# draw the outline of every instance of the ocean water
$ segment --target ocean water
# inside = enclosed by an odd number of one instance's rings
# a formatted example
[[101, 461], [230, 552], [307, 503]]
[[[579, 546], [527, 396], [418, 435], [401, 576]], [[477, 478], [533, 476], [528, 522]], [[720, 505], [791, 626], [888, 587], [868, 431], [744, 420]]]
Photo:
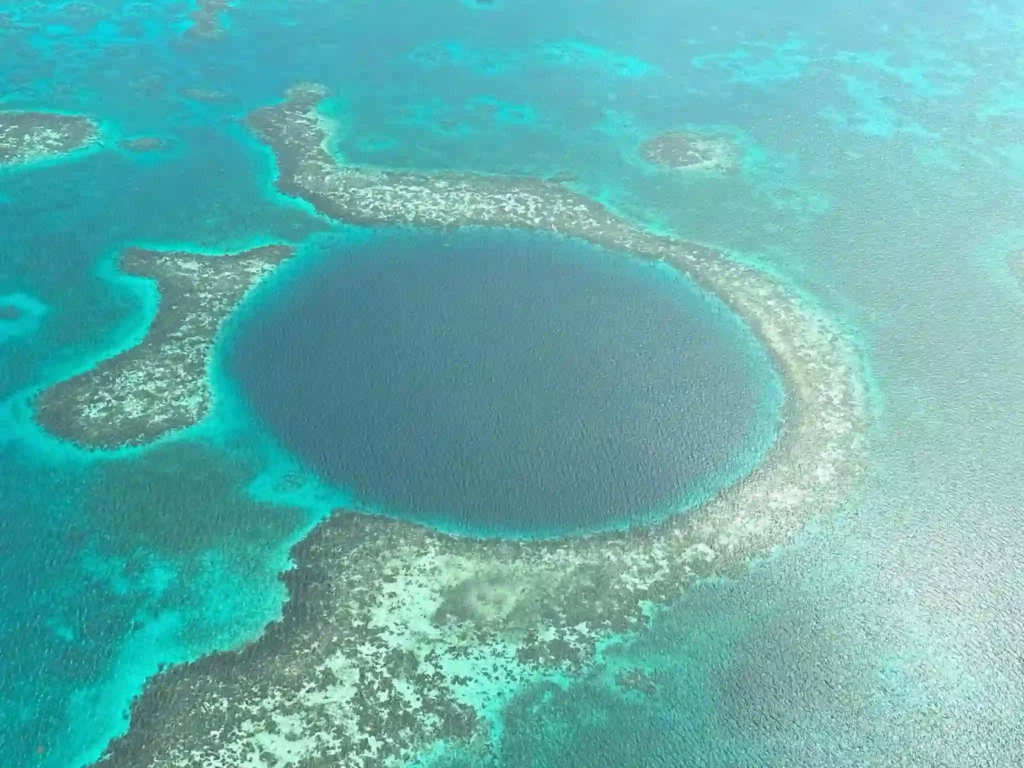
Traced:
[[[236, 2], [220, 39], [202, 42], [186, 36], [189, 3], [0, 1], [0, 106], [92, 113], [104, 127], [104, 147], [71, 161], [0, 171], [0, 300], [29, 310], [0, 330], [0, 765], [57, 768], [87, 764], [124, 727], [127, 703], [157, 666], [244, 643], [280, 612], [286, 549], [334, 504], [352, 501], [351, 490], [321, 482], [234, 402], [228, 350], [219, 349], [213, 377], [223, 397], [200, 428], [150, 449], [88, 455], [53, 440], [32, 425], [31, 393], [140, 338], [155, 306], [151, 286], [115, 274], [112, 257], [126, 244], [227, 251], [258, 241], [305, 242], [333, 225], [273, 191], [272, 160], [237, 124], [248, 110], [274, 101], [296, 79], [330, 85], [340, 153], [352, 160], [393, 167], [575, 175], [577, 187], [643, 223], [718, 247], [779, 276], [847, 328], [871, 374], [875, 412], [864, 484], [849, 502], [737, 578], [695, 584], [635, 641], [606, 649], [594, 671], [567, 686], [528, 686], [508, 707], [495, 763], [502, 765], [1013, 766], [1024, 751], [1022, 527], [1024, 435], [1024, 292], [1006, 267], [1006, 256], [1024, 244], [1019, 208], [1024, 186], [1023, 14], [1016, 3], [654, 2], [640, 8], [605, 2], [317, 2]], [[678, 175], [646, 167], [635, 150], [643, 136], [676, 127], [728, 132], [743, 150], [736, 175]], [[281, 279], [253, 297], [226, 339], [283, 302], [296, 282]], [[164, 137], [168, 150], [150, 156], [121, 153], [115, 140], [140, 134]], [[638, 667], [654, 682], [653, 694], [624, 692], [612, 684], [617, 669]], [[201, 104], [180, 94], [187, 88], [217, 89], [225, 98]], [[478, 766], [480, 757], [454, 752], [443, 759], [453, 765]]]
[[286, 286], [252, 306], [225, 343], [223, 366], [258, 419], [283, 446], [325, 482], [348, 489], [361, 504], [451, 529], [483, 534], [533, 536], [627, 525], [694, 504], [753, 469], [773, 439], [782, 391], [765, 353], [732, 313], [670, 268], [570, 240], [490, 229], [436, 234], [414, 231], [376, 232], [366, 243], [333, 236], [318, 244]]

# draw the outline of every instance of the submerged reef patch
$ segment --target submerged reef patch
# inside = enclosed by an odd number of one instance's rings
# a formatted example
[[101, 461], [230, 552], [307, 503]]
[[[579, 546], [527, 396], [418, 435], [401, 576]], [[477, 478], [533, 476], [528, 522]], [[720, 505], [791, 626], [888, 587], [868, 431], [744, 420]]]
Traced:
[[0, 111], [0, 167], [18, 165], [58, 157], [84, 148], [96, 142], [100, 136], [96, 122], [84, 116], [44, 112], [18, 111]]
[[190, 37], [211, 40], [222, 36], [225, 31], [223, 17], [232, 4], [231, 0], [195, 0], [195, 7], [189, 15], [189, 20], [191, 24], [186, 33]]
[[155, 280], [160, 296], [157, 312], [144, 338], [136, 345], [98, 364], [91, 369], [45, 389], [35, 400], [35, 417], [44, 428], [83, 447], [108, 449], [147, 443], [168, 432], [193, 425], [205, 415], [210, 401], [207, 367], [210, 348], [224, 319], [262, 278], [293, 253], [291, 247], [267, 246], [228, 256], [210, 256], [188, 253], [130, 249], [123, 253], [118, 264], [125, 273]]
[[258, 640], [238, 652], [222, 652], [173, 668], [152, 679], [133, 704], [129, 732], [109, 745], [97, 765], [105, 768], [271, 766], [379, 766], [403, 764], [447, 742], [462, 741], [487, 752], [502, 707], [523, 684], [581, 673], [596, 661], [600, 645], [643, 628], [653, 607], [670, 603], [697, 576], [726, 573], [796, 534], [812, 516], [827, 512], [848, 495], [861, 466], [866, 419], [865, 397], [853, 349], [833, 324], [770, 276], [701, 246], [639, 230], [593, 200], [539, 180], [458, 173], [405, 173], [345, 165], [328, 152], [329, 124], [316, 110], [327, 90], [316, 86], [293, 87], [284, 103], [252, 113], [247, 124], [276, 155], [281, 191], [307, 200], [325, 214], [348, 222], [448, 227], [475, 224], [557, 232], [662, 261], [690, 275], [742, 317], [769, 352], [785, 384], [786, 398], [778, 439], [755, 470], [696, 509], [647, 527], [558, 540], [505, 541], [459, 538], [405, 522], [338, 509], [293, 550], [296, 567], [282, 576], [291, 594], [283, 614]]
[[213, 104], [227, 102], [230, 97], [225, 93], [219, 90], [210, 88], [188, 87], [180, 90], [179, 95], [183, 98], [195, 102], [205, 104]]
[[704, 135], [681, 131], [674, 131], [650, 137], [641, 143], [639, 150], [643, 158], [650, 164], [671, 169], [730, 172], [736, 170], [738, 163], [738, 153], [733, 141], [726, 135]]
[[9, 339], [25, 335], [31, 332], [37, 327], [40, 320], [47, 310], [47, 306], [34, 297], [23, 293], [0, 295], [0, 348]]
[[118, 143], [118, 147], [128, 151], [140, 153], [148, 153], [160, 151], [166, 147], [166, 141], [158, 137], [150, 137], [142, 137], [122, 139]]
[[11, 305], [0, 303], [0, 321], [14, 322], [22, 319], [23, 313], [21, 309], [13, 305]]

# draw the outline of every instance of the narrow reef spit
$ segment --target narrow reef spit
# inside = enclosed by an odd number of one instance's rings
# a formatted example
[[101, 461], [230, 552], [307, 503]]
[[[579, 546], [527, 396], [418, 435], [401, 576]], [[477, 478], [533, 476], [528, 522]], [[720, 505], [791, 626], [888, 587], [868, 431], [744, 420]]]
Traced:
[[693, 171], [707, 171], [730, 172], [735, 171], [738, 163], [738, 153], [731, 138], [724, 135], [703, 135], [687, 132], [677, 131], [657, 135], [647, 139], [640, 144], [640, 153], [648, 163], [665, 168]]
[[95, 143], [100, 138], [97, 124], [88, 117], [55, 113], [20, 111], [0, 111], [0, 167], [19, 165], [52, 158], [71, 153]]
[[329, 216], [348, 222], [446, 227], [471, 224], [553, 231], [666, 262], [713, 291], [745, 320], [768, 350], [786, 385], [786, 400], [778, 439], [757, 469], [698, 508], [647, 527], [558, 540], [506, 541], [459, 538], [401, 521], [337, 509], [291, 552], [297, 567], [281, 575], [290, 593], [282, 618], [242, 650], [216, 653], [153, 677], [133, 703], [129, 731], [110, 744], [96, 765], [104, 768], [379, 767], [405, 764], [449, 741], [489, 751], [501, 707], [521, 686], [557, 675], [577, 676], [595, 663], [599, 645], [642, 629], [654, 607], [669, 603], [696, 577], [735, 571], [751, 558], [791, 539], [812, 516], [825, 513], [847, 497], [862, 465], [867, 414], [856, 358], [848, 342], [826, 318], [767, 275], [700, 246], [638, 230], [592, 200], [540, 180], [464, 174], [404, 173], [346, 165], [328, 153], [329, 124], [316, 110], [327, 89], [309, 85], [293, 88], [284, 103], [252, 113], [247, 124], [276, 156], [281, 191], [305, 199]]
[[211, 346], [221, 324], [251, 288], [294, 251], [283, 246], [265, 246], [227, 257], [130, 249], [121, 256], [119, 266], [125, 273], [156, 280], [160, 296], [157, 313], [142, 341], [82, 373], [45, 389], [34, 402], [37, 422], [52, 433], [87, 448], [109, 449], [148, 443], [167, 432], [192, 425], [204, 416], [211, 401], [206, 369]]

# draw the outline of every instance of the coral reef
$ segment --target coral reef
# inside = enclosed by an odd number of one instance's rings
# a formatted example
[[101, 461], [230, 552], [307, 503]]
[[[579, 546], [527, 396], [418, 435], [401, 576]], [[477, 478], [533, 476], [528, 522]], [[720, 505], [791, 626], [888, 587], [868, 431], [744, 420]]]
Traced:
[[0, 303], [0, 321], [19, 321], [23, 316], [23, 312], [17, 306]]
[[190, 87], [179, 90], [179, 94], [182, 98], [199, 103], [211, 104], [224, 102], [229, 100], [228, 95], [221, 91], [216, 89]]
[[161, 296], [156, 315], [142, 341], [86, 371], [43, 390], [34, 403], [37, 422], [56, 435], [89, 448], [113, 448], [147, 443], [170, 431], [193, 425], [206, 413], [210, 400], [207, 370], [209, 353], [222, 320], [231, 313], [249, 290], [293, 252], [286, 246], [266, 246], [228, 257], [129, 249], [120, 258], [120, 268], [128, 274], [155, 279]]
[[128, 151], [141, 153], [154, 152], [161, 150], [166, 146], [166, 142], [162, 139], [158, 137], [137, 137], [139, 138], [124, 139], [118, 142], [119, 147]]
[[24, 164], [64, 155], [84, 148], [96, 142], [100, 136], [97, 125], [88, 117], [55, 113], [24, 111], [0, 111], [0, 167]]
[[729, 137], [721, 135], [703, 135], [687, 132], [677, 131], [657, 135], [647, 139], [641, 143], [639, 150], [644, 159], [653, 165], [672, 169], [729, 172], [736, 170], [738, 162], [738, 154], [733, 142]]
[[[334, 219], [358, 223], [453, 227], [473, 224], [553, 231], [669, 263], [721, 297], [750, 327], [770, 353], [787, 389], [780, 435], [757, 469], [701, 506], [647, 527], [558, 540], [502, 541], [459, 538], [400, 521], [340, 509], [318, 525], [292, 552], [296, 567], [282, 575], [290, 594], [282, 616], [261, 638], [239, 651], [219, 653], [173, 668], [151, 680], [132, 706], [130, 731], [110, 744], [97, 765], [104, 768], [270, 766], [381, 766], [403, 764], [448, 741], [468, 742], [480, 750], [488, 749], [498, 711], [514, 692], [534, 680], [579, 674], [593, 664], [600, 644], [640, 630], [656, 607], [672, 601], [693, 578], [736, 570], [750, 557], [789, 540], [813, 516], [827, 511], [847, 496], [861, 468], [866, 419], [865, 398], [854, 355], [847, 341], [827, 319], [768, 275], [702, 247], [639, 230], [592, 200], [540, 180], [465, 174], [419, 174], [345, 165], [328, 152], [329, 122], [316, 110], [327, 90], [306, 84], [292, 89], [284, 103], [253, 112], [247, 123], [277, 157], [280, 190], [306, 200]], [[645, 690], [643, 679], [627, 675], [622, 684]]]

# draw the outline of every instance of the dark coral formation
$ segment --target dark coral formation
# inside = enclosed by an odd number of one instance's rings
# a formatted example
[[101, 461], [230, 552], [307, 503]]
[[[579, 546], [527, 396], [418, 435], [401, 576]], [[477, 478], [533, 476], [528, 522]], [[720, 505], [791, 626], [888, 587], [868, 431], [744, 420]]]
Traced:
[[548, 178], [548, 181], [553, 184], [571, 184], [579, 181], [579, 175], [570, 171], [561, 171], [554, 174]]
[[104, 9], [93, 2], [69, 2], [58, 6], [57, 12], [53, 18], [53, 22], [70, 28], [81, 34], [93, 30], [104, 18]]
[[496, 226], [554, 232], [577, 237], [644, 255], [649, 249], [632, 246], [656, 240], [608, 212], [599, 202], [536, 178], [451, 173], [439, 174], [398, 172], [370, 167], [339, 165], [323, 145], [330, 138], [328, 122], [315, 108], [328, 95], [323, 86], [304, 84], [292, 88], [285, 103], [253, 112], [245, 122], [275, 153], [279, 169], [278, 186], [283, 193], [307, 200], [321, 212], [337, 220], [362, 225], [401, 224], [441, 228], [474, 225]]
[[170, 431], [193, 425], [206, 413], [210, 400], [207, 370], [210, 348], [224, 318], [231, 313], [249, 290], [293, 252], [285, 246], [265, 246], [232, 256], [213, 257], [188, 253], [169, 253], [129, 248], [120, 258], [120, 268], [126, 273], [156, 280], [160, 294], [159, 309], [142, 342], [99, 363], [92, 369], [45, 389], [35, 401], [36, 418], [42, 426], [56, 435], [89, 448], [109, 448], [146, 443]]
[[[664, 261], [692, 276], [733, 308], [763, 341], [785, 382], [787, 399], [778, 439], [756, 471], [697, 508], [649, 527], [555, 541], [488, 541], [454, 537], [398, 521], [339, 510], [319, 525], [293, 553], [297, 567], [283, 576], [291, 592], [282, 619], [243, 651], [222, 653], [172, 669], [152, 681], [133, 705], [130, 731], [111, 744], [99, 764], [105, 768], [226, 768], [230, 766], [379, 766], [403, 764], [447, 741], [467, 741], [486, 750], [499, 709], [524, 685], [562, 675], [578, 675], [594, 663], [598, 646], [641, 629], [657, 606], [668, 603], [695, 577], [735, 570], [751, 555], [788, 540], [814, 515], [829, 509], [847, 495], [859, 471], [866, 417], [863, 392], [850, 346], [827, 320], [764, 273], [735, 263], [710, 250], [636, 229], [592, 200], [543, 181], [467, 174], [418, 174], [344, 165], [328, 153], [329, 123], [316, 109], [326, 90], [302, 85], [282, 104], [255, 112], [247, 122], [277, 156], [280, 188], [339, 220], [377, 225], [393, 223], [445, 227], [475, 224], [555, 231]], [[626, 673], [620, 684], [638, 690], [651, 690], [644, 678]]]
[[188, 15], [191, 23], [187, 33], [191, 37], [209, 40], [215, 39], [223, 35], [225, 30], [223, 20], [225, 12], [231, 7], [231, 0], [196, 0], [195, 9]]
[[717, 134], [705, 135], [679, 131], [656, 135], [647, 139], [640, 144], [640, 153], [646, 161], [654, 165], [672, 169], [718, 171], [729, 172], [735, 170], [738, 160], [736, 148], [729, 137]]
[[178, 93], [185, 99], [196, 102], [209, 104], [225, 102], [229, 99], [228, 95], [221, 91], [214, 89], [192, 87], [183, 89]]
[[165, 90], [167, 86], [166, 79], [164, 75], [154, 73], [142, 76], [133, 82], [133, 90], [140, 96], [150, 98], [160, 96]]
[[130, 139], [124, 139], [118, 142], [119, 147], [128, 151], [143, 153], [155, 152], [161, 150], [166, 146], [166, 142], [162, 139], [158, 137], [139, 137]]
[[631, 669], [621, 670], [615, 675], [615, 682], [618, 687], [625, 691], [645, 696], [651, 696], [656, 695], [658, 691], [657, 687], [650, 677], [644, 670], [637, 668], [629, 668]]
[[88, 117], [44, 112], [0, 111], [0, 167], [23, 164], [64, 155], [89, 146], [98, 140], [99, 132], [95, 123]]
[[23, 316], [23, 311], [17, 307], [11, 304], [0, 304], [0, 321], [19, 321]]

